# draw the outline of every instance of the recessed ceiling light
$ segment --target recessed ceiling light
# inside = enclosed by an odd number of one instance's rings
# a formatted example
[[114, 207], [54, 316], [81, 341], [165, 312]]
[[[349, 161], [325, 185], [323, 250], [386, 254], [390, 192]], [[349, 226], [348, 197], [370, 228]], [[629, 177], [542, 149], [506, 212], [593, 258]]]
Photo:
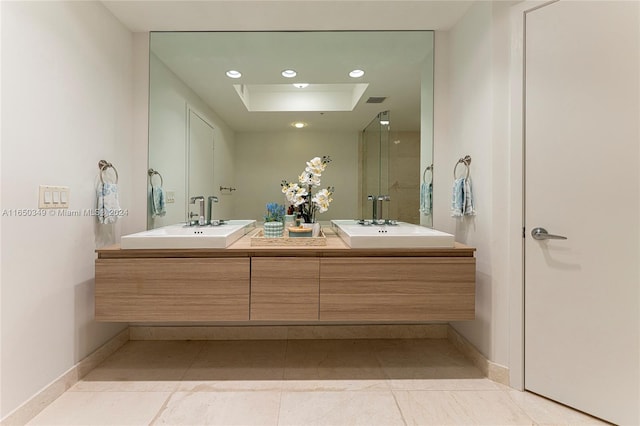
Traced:
[[294, 83], [293, 86], [297, 88], [301, 88], [300, 89], [308, 87], [310, 85], [307, 83]]
[[299, 128], [303, 128], [307, 126], [307, 124], [303, 122], [295, 122], [291, 124], [293, 125], [292, 126], [301, 129]]
[[354, 69], [356, 70], [352, 70], [349, 74], [350, 77], [354, 78], [358, 78], [362, 77], [365, 73], [364, 71], [359, 69]]
[[296, 76], [297, 74], [297, 72], [295, 70], [291, 69], [287, 69], [282, 71], [282, 76], [288, 78], [292, 78]]
[[226, 72], [226, 74], [228, 77], [236, 79], [241, 77], [243, 75], [238, 71], [234, 70], [230, 70]]

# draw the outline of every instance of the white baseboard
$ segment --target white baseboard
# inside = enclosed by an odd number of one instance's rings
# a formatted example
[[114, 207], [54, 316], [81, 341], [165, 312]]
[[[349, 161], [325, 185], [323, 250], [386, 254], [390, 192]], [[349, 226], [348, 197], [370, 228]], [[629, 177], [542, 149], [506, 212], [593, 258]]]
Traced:
[[448, 329], [447, 338], [455, 347], [477, 367], [478, 367], [485, 376], [491, 380], [504, 385], [509, 386], [509, 368], [505, 366], [496, 363], [489, 360], [480, 352], [467, 340], [451, 326], [449, 324]]
[[75, 384], [99, 364], [121, 347], [129, 340], [129, 329], [127, 328], [119, 333], [99, 348], [76, 364], [20, 406], [7, 415], [0, 423], [3, 425], [24, 425], [32, 419], [56, 399]]

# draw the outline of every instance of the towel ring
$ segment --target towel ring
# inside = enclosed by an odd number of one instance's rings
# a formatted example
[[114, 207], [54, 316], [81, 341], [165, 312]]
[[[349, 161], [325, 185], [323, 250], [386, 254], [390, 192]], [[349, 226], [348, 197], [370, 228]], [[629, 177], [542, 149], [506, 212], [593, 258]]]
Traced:
[[98, 164], [98, 166], [100, 170], [100, 180], [103, 185], [104, 183], [104, 173], [108, 168], [112, 168], [115, 174], [115, 184], [117, 184], [119, 179], [117, 169], [110, 163], [104, 160], [100, 160]]
[[151, 168], [149, 169], [148, 170], [148, 174], [151, 185], [152, 183], [152, 178], [154, 175], [158, 175], [160, 178], [161, 182], [161, 186], [164, 186], [163, 182], [163, 178], [161, 174], [157, 171]]
[[426, 183], [426, 173], [431, 170], [432, 176], [433, 179], [433, 164], [429, 165], [431, 166], [426, 167], [423, 173], [423, 182]]
[[464, 178], [469, 179], [470, 169], [471, 158], [468, 154], [464, 157], [459, 159], [454, 167], [453, 174], [454, 179], [456, 179], [456, 170], [459, 164], [463, 164], [466, 168], [466, 177]]

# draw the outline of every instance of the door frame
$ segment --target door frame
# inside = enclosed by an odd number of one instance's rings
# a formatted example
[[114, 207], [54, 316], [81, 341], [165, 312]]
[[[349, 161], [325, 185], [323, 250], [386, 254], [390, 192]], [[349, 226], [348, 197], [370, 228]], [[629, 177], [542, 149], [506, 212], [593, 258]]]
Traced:
[[510, 36], [511, 42], [509, 72], [510, 102], [510, 135], [509, 158], [510, 163], [509, 182], [509, 227], [510, 231], [508, 239], [509, 266], [508, 277], [510, 283], [509, 294], [509, 364], [510, 386], [521, 391], [525, 389], [524, 376], [525, 361], [524, 316], [525, 312], [524, 285], [525, 272], [524, 267], [525, 199], [525, 125], [525, 60], [526, 14], [560, 0], [526, 0], [511, 7], [510, 22], [511, 32]]

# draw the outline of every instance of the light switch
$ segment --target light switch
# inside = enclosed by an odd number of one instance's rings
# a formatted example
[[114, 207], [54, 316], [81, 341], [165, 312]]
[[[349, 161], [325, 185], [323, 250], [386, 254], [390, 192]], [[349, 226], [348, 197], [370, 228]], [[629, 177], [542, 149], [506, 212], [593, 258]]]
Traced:
[[175, 203], [175, 191], [173, 190], [167, 190], [165, 194], [165, 196], [166, 194], [165, 201], [167, 204], [171, 203]]
[[43, 209], [65, 209], [69, 207], [69, 187], [65, 186], [41, 185], [40, 184], [39, 189], [38, 208]]

